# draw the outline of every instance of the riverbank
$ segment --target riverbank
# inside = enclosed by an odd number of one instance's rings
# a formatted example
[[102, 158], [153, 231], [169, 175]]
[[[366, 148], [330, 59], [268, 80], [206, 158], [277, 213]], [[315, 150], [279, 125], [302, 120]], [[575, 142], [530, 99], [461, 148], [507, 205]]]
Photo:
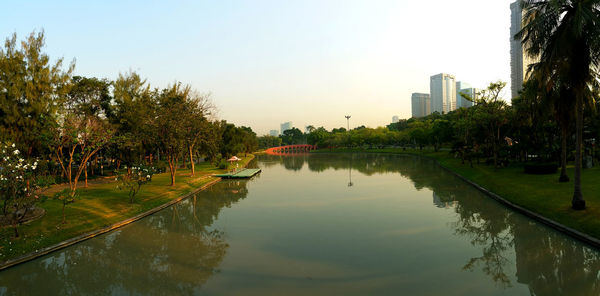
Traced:
[[[79, 188], [80, 198], [74, 203], [67, 205], [65, 210], [66, 218], [66, 223], [62, 225], [62, 205], [61, 201], [49, 199], [37, 205], [47, 212], [42, 218], [23, 225], [19, 226], [20, 238], [14, 238], [12, 227], [0, 229], [0, 269], [9, 261], [20, 257], [37, 254], [48, 248], [60, 245], [72, 239], [87, 235], [103, 229], [114, 229], [115, 226], [119, 227], [131, 222], [132, 218], [142, 218], [144, 214], [150, 214], [170, 203], [178, 200], [182, 197], [220, 180], [212, 175], [228, 171], [216, 168], [208, 162], [196, 165], [195, 176], [191, 177], [191, 171], [187, 169], [178, 169], [176, 177], [176, 182], [174, 186], [170, 186], [170, 172], [154, 175], [152, 182], [145, 184], [135, 198], [134, 204], [129, 202], [127, 191], [116, 189], [116, 182], [99, 182], [95, 184], [90, 184], [88, 188]], [[240, 159], [239, 165], [244, 168], [255, 156], [251, 154]], [[44, 193], [48, 195], [56, 190], [51, 188]]]
[[[485, 165], [483, 161], [479, 164], [474, 160], [472, 169], [468, 163], [462, 164], [460, 158], [454, 158], [448, 151], [418, 150], [390, 148], [386, 149], [371, 149], [367, 150], [357, 149], [321, 149], [312, 153], [349, 153], [353, 152], [368, 153], [385, 153], [418, 155], [435, 159], [440, 165], [473, 183], [511, 203], [533, 213], [596, 239], [600, 241], [600, 187], [600, 168], [596, 167], [582, 171], [582, 190], [587, 206], [586, 210], [576, 211], [571, 209], [571, 200], [573, 193], [573, 182], [562, 183], [558, 182], [559, 174], [543, 175], [534, 175], [524, 174], [523, 163], [511, 163], [508, 167], [497, 169], [490, 165]], [[572, 181], [574, 178], [574, 167], [568, 167], [567, 172]]]

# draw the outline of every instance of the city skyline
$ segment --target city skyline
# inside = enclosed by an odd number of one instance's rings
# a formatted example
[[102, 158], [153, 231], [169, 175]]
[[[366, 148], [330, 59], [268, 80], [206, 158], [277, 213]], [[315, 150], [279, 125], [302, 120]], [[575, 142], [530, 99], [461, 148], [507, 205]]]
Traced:
[[[410, 118], [410, 97], [413, 92], [427, 92], [429, 88], [427, 79], [432, 73], [447, 72], [482, 88], [499, 79], [510, 83], [510, 47], [507, 41], [510, 33], [510, 0], [487, 2], [466, 0], [453, 2], [439, 1], [418, 2], [410, 1], [302, 1], [270, 2], [232, 1], [224, 3], [200, 2], [147, 3], [142, 1], [93, 3], [68, 1], [47, 3], [42, 1], [10, 2], [0, 14], [0, 33], [5, 39], [16, 32], [20, 41], [34, 30], [45, 30], [46, 51], [53, 60], [63, 56], [66, 64], [76, 58], [75, 75], [114, 79], [121, 73], [136, 71], [154, 87], [162, 88], [176, 81], [188, 84], [201, 93], [209, 93], [219, 110], [218, 117], [238, 125], [251, 126], [259, 135], [267, 134], [281, 122], [292, 121], [300, 127], [311, 125], [329, 129], [346, 126], [345, 114], [352, 114], [351, 127], [363, 125], [373, 127], [388, 125], [391, 117]], [[453, 31], [460, 31], [462, 36], [477, 36], [479, 41], [473, 46], [458, 46], [463, 42], [453, 34], [440, 34], [439, 27], [450, 23]], [[452, 44], [441, 55], [436, 44]], [[503, 97], [510, 101], [510, 84]], [[469, 18], [457, 18], [456, 15], [469, 15]]]

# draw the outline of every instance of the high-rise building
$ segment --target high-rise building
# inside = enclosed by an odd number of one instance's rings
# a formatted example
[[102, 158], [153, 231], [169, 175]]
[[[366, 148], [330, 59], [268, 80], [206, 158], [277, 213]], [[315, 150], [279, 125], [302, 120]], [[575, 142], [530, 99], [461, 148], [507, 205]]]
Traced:
[[522, 88], [523, 83], [526, 79], [528, 66], [534, 61], [526, 55], [520, 40], [515, 40], [514, 36], [522, 29], [523, 12], [520, 4], [520, 0], [518, 0], [510, 4], [511, 16], [510, 39], [511, 70], [511, 94], [513, 98], [518, 96], [519, 92]]
[[431, 114], [431, 101], [430, 96], [429, 94], [421, 93], [413, 93], [411, 97], [412, 109], [412, 117], [422, 117]]
[[462, 94], [465, 94], [472, 99], [476, 99], [477, 93], [477, 89], [471, 87], [471, 85], [465, 82], [459, 81], [455, 83], [457, 84], [456, 85], [457, 108], [468, 108], [473, 106], [473, 102], [465, 98]]
[[438, 74], [430, 77], [430, 82], [431, 112], [447, 113], [456, 109], [457, 107], [456, 93], [456, 89], [455, 76], [443, 73]]
[[280, 125], [280, 133], [282, 134], [287, 130], [293, 129], [292, 128], [292, 122], [285, 122], [281, 124]]
[[392, 118], [392, 123], [396, 123], [399, 122], [399, 117], [396, 115], [395, 114]]
[[270, 136], [277, 137], [279, 135], [279, 131], [277, 130], [270, 130]]

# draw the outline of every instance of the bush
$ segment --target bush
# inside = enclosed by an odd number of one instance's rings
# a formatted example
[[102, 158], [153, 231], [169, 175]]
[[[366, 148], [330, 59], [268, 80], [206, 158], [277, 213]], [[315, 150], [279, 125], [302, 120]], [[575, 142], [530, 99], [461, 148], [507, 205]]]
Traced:
[[221, 160], [218, 165], [218, 168], [221, 169], [227, 169], [228, 167], [228, 162], [225, 160]]
[[154, 166], [156, 174], [157, 173], [163, 173], [167, 171], [168, 166], [166, 162], [161, 160], [162, 161], [159, 161], [155, 162]]
[[49, 187], [52, 185], [53, 185], [57, 184], [55, 176], [47, 175], [41, 175], [43, 176], [38, 176], [37, 181], [38, 182], [38, 186], [44, 188]]
[[558, 165], [554, 163], [532, 163], [530, 164], [526, 164], [524, 168], [526, 174], [554, 174], [556, 173], [558, 169]]

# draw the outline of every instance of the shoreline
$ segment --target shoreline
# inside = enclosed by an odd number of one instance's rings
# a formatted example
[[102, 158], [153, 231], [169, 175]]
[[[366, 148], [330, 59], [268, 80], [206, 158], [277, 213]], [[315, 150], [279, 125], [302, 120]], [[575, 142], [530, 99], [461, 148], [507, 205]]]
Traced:
[[182, 201], [197, 193], [206, 189], [222, 180], [222, 179], [218, 177], [211, 181], [210, 181], [197, 189], [152, 209], [132, 217], [103, 228], [95, 230], [89, 232], [61, 242], [57, 244], [44, 248], [38, 251], [32, 252], [13, 259], [7, 260], [0, 265], [0, 271], [11, 267], [34, 259], [78, 243], [122, 227], [146, 217], [166, 208]]
[[[38, 250], [30, 252], [20, 256], [5, 261], [0, 263], [0, 272], [6, 269], [37, 258], [78, 243], [123, 227], [180, 202], [208, 188], [221, 181], [222, 178], [213, 176], [214, 174], [208, 177], [214, 179], [193, 190], [168, 201], [144, 212], [112, 224], [108, 226], [93, 230]], [[245, 167], [255, 158], [253, 154], [252, 157], [242, 166]]]
[[381, 151], [373, 148], [373, 151], [357, 150], [334, 150], [328, 151], [325, 150], [313, 152], [316, 153], [353, 153], [390, 154], [412, 156], [422, 157], [433, 160], [438, 166], [479, 190], [481, 192], [507, 207], [519, 213], [537, 221], [560, 232], [589, 245], [589, 246], [600, 249], [600, 239], [582, 231], [570, 227], [526, 208], [525, 207], [507, 199], [489, 189], [486, 188], [449, 167], [441, 163], [440, 160], [435, 157], [423, 154], [422, 152], [398, 151]]

